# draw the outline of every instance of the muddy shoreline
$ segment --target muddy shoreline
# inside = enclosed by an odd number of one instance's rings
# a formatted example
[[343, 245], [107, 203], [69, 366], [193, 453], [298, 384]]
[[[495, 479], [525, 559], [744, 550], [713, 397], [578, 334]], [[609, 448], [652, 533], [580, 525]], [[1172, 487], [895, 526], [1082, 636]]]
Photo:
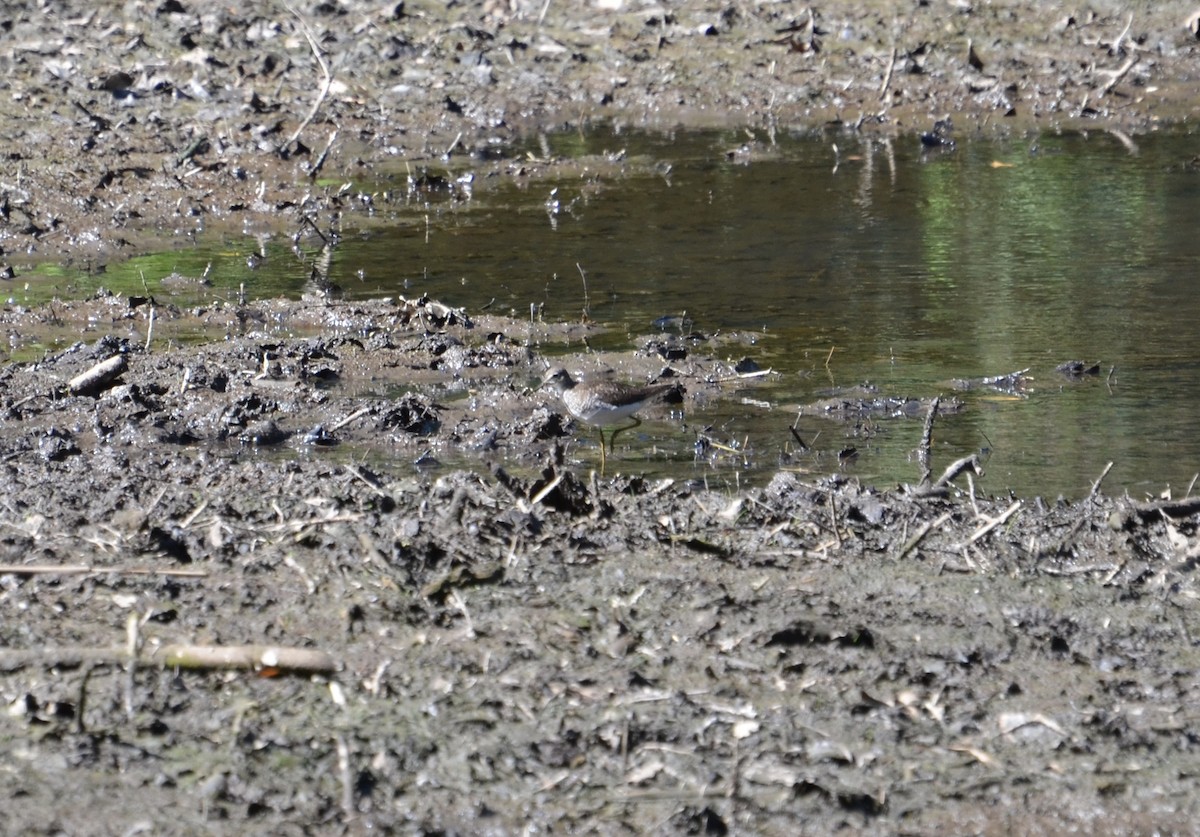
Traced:
[[455, 5], [415, 2], [373, 6], [346, 2], [290, 12], [276, 5], [196, 11], [176, 2], [75, 8], [68, 2], [53, 16], [19, 3], [7, 15], [9, 50], [4, 56], [9, 173], [0, 210], [0, 243], [10, 264], [66, 259], [91, 265], [217, 231], [331, 229], [344, 217], [386, 210], [386, 199], [370, 183], [384, 172], [464, 166], [490, 176], [527, 178], [570, 161], [530, 158], [517, 142], [545, 130], [585, 130], [602, 121], [645, 128], [740, 127], [763, 142], [787, 130], [916, 137], [951, 116], [958, 137], [1065, 130], [1151, 131], [1196, 120], [1197, 41], [1191, 5], [1171, 2], [1132, 14], [1104, 3], [1071, 13], [1043, 4], [919, 3], [901, 13], [886, 4], [857, 3], [835, 12], [770, 4], [745, 7], [511, 2]]
[[[220, 344], [181, 348], [104, 335], [36, 361], [3, 367], [4, 528], [0, 535], [0, 679], [8, 712], [3, 734], [11, 826], [19, 833], [200, 833], [517, 832], [525, 829], [785, 833], [800, 819], [821, 832], [1028, 834], [1186, 832], [1195, 814], [1190, 766], [1199, 738], [1187, 706], [1197, 684], [1194, 571], [1200, 504], [1194, 499], [1138, 501], [1095, 494], [1077, 503], [976, 496], [965, 470], [945, 485], [881, 491], [846, 478], [782, 471], [761, 490], [708, 489], [702, 480], [645, 479], [618, 454], [607, 476], [597, 473], [594, 448], [553, 397], [531, 385], [548, 360], [517, 338], [525, 323], [440, 321], [394, 301], [324, 304], [270, 300], [224, 311], [232, 335]], [[690, 404], [730, 370], [698, 353], [674, 365]], [[58, 316], [95, 322], [129, 306], [121, 297], [62, 305]], [[452, 375], [472, 396], [448, 405], [421, 393]], [[425, 383], [399, 399], [362, 396], [383, 379]], [[450, 450], [477, 462], [469, 472], [436, 465]], [[277, 322], [311, 328], [318, 336], [282, 336]], [[622, 354], [623, 372], [662, 361]], [[556, 356], [555, 362], [594, 367], [594, 355]]]
[[[746, 490], [643, 476], [630, 458], [599, 474], [594, 442], [537, 383], [549, 362], [641, 381], [669, 372], [686, 391], [681, 410], [722, 395], [728, 346], [698, 345], [668, 363], [652, 352], [582, 353], [587, 325], [523, 323], [421, 302], [251, 299], [182, 309], [147, 298], [105, 295], [1, 312], [9, 338], [48, 326], [79, 334], [79, 343], [0, 368], [0, 688], [4, 831], [21, 834], [753, 833], [980, 834], [1193, 833], [1196, 819], [1197, 588], [1200, 506], [1193, 498], [1089, 496], [1074, 503], [978, 495], [965, 472], [938, 489], [868, 487], [841, 475], [782, 471], [765, 487]], [[880, 3], [809, 15], [790, 6], [606, 7], [516, 2], [450, 7], [419, 3], [198, 11], [179, 3], [11, 8], [6, 29], [7, 174], [0, 223], [5, 260], [97, 262], [215, 229], [323, 230], [387, 202], [359, 185], [404, 160], [525, 178], [571, 161], [506, 157], [504, 147], [531, 132], [612, 119], [647, 128], [739, 124], [766, 141], [774, 130], [877, 131], [912, 139], [949, 114], [961, 139], [983, 132], [1093, 128], [1137, 133], [1195, 119], [1196, 38], [1179, 3], [1134, 15], [1102, 5], [1070, 15], [1033, 5], [914, 4], [902, 21]], [[225, 338], [197, 346], [171, 337], [202, 330]]]

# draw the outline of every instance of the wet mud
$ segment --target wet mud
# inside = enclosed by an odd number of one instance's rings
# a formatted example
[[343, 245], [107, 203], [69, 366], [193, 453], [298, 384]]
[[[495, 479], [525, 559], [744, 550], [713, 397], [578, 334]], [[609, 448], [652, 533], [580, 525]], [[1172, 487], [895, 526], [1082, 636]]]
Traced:
[[[325, 304], [273, 301], [202, 312], [230, 329], [220, 344], [145, 346], [112, 310], [128, 311], [128, 300], [109, 297], [59, 307], [61, 321], [109, 321], [98, 338], [2, 371], [3, 529], [0, 533], [0, 680], [5, 700], [5, 786], [15, 833], [110, 833], [519, 832], [527, 829], [710, 833], [850, 830], [868, 833], [1138, 833], [1185, 830], [1194, 813], [1191, 772], [1197, 738], [1189, 702], [1197, 683], [1193, 580], [1200, 502], [1092, 497], [1073, 503], [974, 496], [968, 470], [926, 485], [878, 491], [841, 476], [782, 471], [761, 490], [709, 490], [702, 481], [643, 478], [616, 459], [603, 477], [563, 406], [535, 385], [548, 364], [517, 321], [460, 322], [443, 308], [389, 301]], [[717, 396], [733, 368], [698, 351], [671, 364], [689, 404]], [[664, 365], [659, 356], [617, 356], [628, 379]], [[595, 369], [596, 357], [556, 354], [554, 362]], [[436, 465], [452, 452], [476, 463], [470, 471]]]
[[380, 5], [345, 2], [293, 8], [274, 4], [200, 7], [182, 3], [56, 4], [54, 15], [31, 3], [10, 3], [0, 21], [6, 35], [2, 135], [8, 171], [0, 204], [0, 242], [11, 266], [31, 258], [69, 258], [99, 268], [110, 257], [163, 249], [165, 237], [184, 244], [203, 234], [281, 230], [300, 235], [366, 223], [408, 188], [452, 187], [455, 172], [470, 168], [483, 178], [528, 178], [572, 164], [549, 155], [536, 136], [547, 130], [585, 131], [600, 122], [654, 129], [711, 126], [742, 129], [747, 149], [765, 148], [780, 131], [827, 131], [847, 144], [857, 135], [931, 137], [950, 142], [984, 134], [1069, 130], [1147, 131], [1196, 119], [1197, 41], [1194, 6], [1179, 1], [1130, 10], [1111, 2], [1074, 9], [1039, 3], [848, 3], [836, 8], [690, 3], [670, 6], [513, 0], [463, 4], [405, 1]]
[[[1138, 834], [1194, 831], [1198, 669], [1195, 569], [1200, 503], [1189, 497], [1107, 497], [1102, 484], [1076, 501], [977, 495], [969, 466], [914, 486], [870, 487], [839, 474], [782, 469], [768, 485], [748, 490], [643, 476], [619, 449], [602, 475], [584, 429], [538, 384], [550, 364], [640, 382], [669, 374], [684, 392], [682, 411], [726, 395], [742, 355], [737, 334], [663, 348], [660, 337], [638, 338], [636, 352], [586, 352], [589, 325], [518, 322], [423, 301], [251, 300], [182, 308], [148, 298], [107, 295], [0, 312], [12, 352], [50, 330], [79, 341], [0, 366], [0, 755], [6, 832], [27, 834], [598, 833]], [[106, 7], [13, 5], [5, 14], [9, 165], [0, 222], [5, 257], [106, 260], [173, 236], [220, 229], [323, 230], [388, 198], [321, 178], [368, 178], [400, 159], [449, 155], [497, 176], [522, 176], [557, 162], [492, 154], [536, 129], [613, 118], [650, 126], [742, 124], [762, 139], [782, 128], [919, 133], [951, 114], [956, 133], [1089, 126], [1129, 132], [1189, 118], [1196, 46], [1184, 6], [1065, 13], [1031, 5], [913, 4], [903, 15], [869, 2], [811, 16], [790, 6], [585, 7], [577, 4], [341, 5], [202, 10], [173, 2]]]

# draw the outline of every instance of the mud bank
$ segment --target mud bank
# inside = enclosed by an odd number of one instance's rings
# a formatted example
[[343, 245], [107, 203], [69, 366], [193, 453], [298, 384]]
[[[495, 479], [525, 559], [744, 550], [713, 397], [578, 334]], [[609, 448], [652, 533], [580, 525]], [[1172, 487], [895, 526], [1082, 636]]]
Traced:
[[780, 4], [496, 2], [449, 5], [409, 0], [390, 4], [249, 5], [240, 10], [179, 3], [57, 4], [51, 12], [27, 2], [11, 5], [5, 15], [3, 135], [9, 165], [0, 212], [0, 241], [10, 266], [69, 257], [89, 266], [211, 233], [334, 230], [346, 219], [386, 212], [391, 176], [449, 164], [501, 177], [524, 177], [558, 167], [561, 159], [531, 160], [517, 141], [542, 131], [610, 122], [647, 128], [737, 126], [762, 143], [784, 130], [916, 136], [951, 115], [960, 139], [984, 133], [1092, 129], [1143, 132], [1196, 119], [1197, 41], [1193, 5], [1175, 1], [1133, 11], [1105, 2], [1074, 10], [1038, 3], [849, 3], [834, 9]]
[[[964, 474], [939, 491], [880, 490], [840, 477], [785, 472], [750, 492], [647, 477], [619, 461], [605, 477], [559, 404], [535, 387], [548, 362], [542, 344], [579, 339], [581, 327], [477, 320], [470, 329], [449, 312], [391, 303], [252, 301], [186, 310], [118, 296], [2, 311], [11, 352], [35, 344], [46, 329], [77, 333], [80, 343], [0, 367], [0, 681], [4, 830], [28, 834], [675, 832], [812, 833], [1190, 833], [1194, 824], [1197, 506], [1191, 499], [1090, 497], [1074, 504], [974, 496]], [[522, 178], [564, 163], [514, 154], [511, 143], [538, 131], [610, 120], [646, 127], [740, 125], [764, 143], [778, 130], [918, 134], [949, 113], [958, 134], [1088, 127], [1139, 132], [1195, 118], [1196, 39], [1187, 3], [1134, 12], [1103, 3], [1068, 14], [1039, 4], [849, 4], [815, 14], [787, 5], [359, 4], [231, 9], [136, 3], [114, 6], [15, 4], [4, 15], [6, 179], [0, 204], [0, 244], [10, 267], [45, 260], [95, 264], [220, 230], [322, 231], [387, 208], [374, 179], [425, 163]], [[671, 368], [688, 393], [682, 409], [721, 394], [728, 352], [700, 345]], [[666, 365], [656, 354], [562, 355], [553, 360], [645, 380]]]
[[[480, 328], [425, 318], [397, 302], [319, 305], [278, 301], [202, 314], [227, 319], [230, 339], [190, 349], [132, 341], [112, 314], [102, 336], [37, 361], [4, 366], [0, 437], [4, 516], [0, 537], [0, 687], [7, 819], [13, 833], [497, 833], [578, 828], [603, 832], [829, 832], [1006, 834], [1187, 832], [1196, 815], [1191, 769], [1199, 739], [1189, 705], [1198, 686], [1194, 571], [1198, 502], [1092, 496], [1075, 504], [973, 496], [964, 473], [940, 490], [877, 490], [846, 479], [781, 472], [764, 489], [711, 491], [701, 481], [647, 480], [617, 462], [608, 477], [595, 473], [562, 406], [531, 385], [548, 360], [513, 336], [528, 325], [497, 319]], [[460, 408], [417, 394], [388, 398], [363, 394], [402, 378], [425, 388], [453, 378], [473, 393]], [[678, 367], [691, 400], [727, 370], [697, 355]], [[57, 317], [91, 322], [129, 302], [108, 298], [58, 307]], [[454, 452], [477, 463], [471, 472], [413, 463]], [[117, 375], [96, 372], [111, 357], [124, 358]]]

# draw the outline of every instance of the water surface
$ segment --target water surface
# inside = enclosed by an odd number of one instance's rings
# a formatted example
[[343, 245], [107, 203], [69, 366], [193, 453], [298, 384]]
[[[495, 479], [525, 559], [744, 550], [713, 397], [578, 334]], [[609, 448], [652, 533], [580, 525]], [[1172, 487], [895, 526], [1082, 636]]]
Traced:
[[[657, 317], [684, 314], [699, 332], [749, 331], [758, 337], [744, 353], [777, 374], [744, 387], [704, 415], [690, 416], [685, 434], [669, 425], [645, 428], [641, 466], [751, 480], [773, 472], [792, 444], [793, 407], [853, 384], [870, 383], [884, 395], [927, 396], [954, 393], [953, 381], [1029, 369], [1029, 385], [1019, 396], [978, 390], [963, 395], [968, 409], [937, 423], [934, 471], [973, 451], [985, 456], [984, 492], [1081, 496], [1111, 460], [1107, 491], [1184, 493], [1200, 466], [1194, 407], [1200, 400], [1200, 334], [1195, 283], [1200, 206], [1199, 141], [1187, 133], [1129, 139], [1103, 133], [960, 143], [954, 153], [925, 153], [913, 138], [885, 142], [842, 137], [753, 137], [740, 133], [625, 134], [609, 131], [546, 137], [534, 151], [578, 158], [582, 163], [562, 180], [474, 184], [470, 191], [421, 193], [394, 208], [393, 223], [360, 236], [348, 233], [334, 253], [328, 277], [350, 296], [427, 293], [450, 304], [528, 316], [533, 305], [548, 319], [588, 318], [612, 326], [616, 346], [652, 331]], [[803, 417], [796, 429], [822, 453], [791, 462], [817, 471], [837, 468], [835, 452], [852, 445], [860, 454], [845, 470], [880, 485], [916, 480], [920, 420], [880, 418], [854, 427]], [[274, 243], [266, 266], [247, 275], [243, 248], [228, 249], [213, 280], [263, 293], [299, 293], [311, 270]], [[718, 468], [690, 461], [695, 430], [705, 426], [720, 440], [749, 445], [746, 463]], [[1100, 375], [1073, 382], [1053, 370], [1069, 359], [1100, 364]], [[177, 255], [197, 274], [212, 251]]]

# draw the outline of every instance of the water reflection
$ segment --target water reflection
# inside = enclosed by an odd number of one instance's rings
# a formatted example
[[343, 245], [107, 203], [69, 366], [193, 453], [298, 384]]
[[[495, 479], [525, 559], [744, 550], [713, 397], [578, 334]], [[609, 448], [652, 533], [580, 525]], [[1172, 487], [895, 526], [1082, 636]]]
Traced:
[[[332, 254], [328, 277], [352, 296], [423, 292], [473, 311], [486, 307], [525, 318], [534, 304], [550, 319], [588, 317], [615, 326], [619, 335], [647, 333], [657, 317], [686, 314], [702, 332], [749, 330], [760, 334], [755, 360], [780, 374], [745, 388], [757, 407], [732, 398], [712, 414], [692, 418], [752, 444], [762, 473], [774, 471], [797, 416], [787, 406], [812, 401], [831, 388], [869, 382], [890, 395], [926, 396], [953, 391], [951, 381], [1031, 369], [1030, 387], [1018, 397], [979, 390], [966, 394], [968, 409], [937, 424], [934, 469], [975, 450], [988, 455], [981, 491], [1081, 496], [1111, 460], [1106, 490], [1184, 492], [1200, 466], [1200, 442], [1191, 427], [1200, 390], [1195, 232], [1200, 209], [1195, 136], [1152, 136], [1131, 140], [1103, 133], [993, 142], [962, 142], [953, 153], [923, 153], [916, 139], [749, 138], [743, 133], [644, 135], [601, 132], [545, 137], [540, 153], [579, 158], [581, 164], [563, 181], [476, 185], [469, 200], [422, 199], [398, 211], [395, 226], [345, 241]], [[799, 430], [831, 454], [852, 443], [861, 454], [846, 470], [883, 484], [915, 480], [920, 421], [878, 420], [856, 434], [836, 423], [805, 417]], [[1052, 370], [1072, 358], [1102, 364], [1101, 376], [1070, 382]]]
[[[949, 381], [1031, 368], [1032, 384], [1022, 397], [972, 392], [968, 410], [939, 424], [937, 452], [944, 461], [978, 449], [988, 454], [987, 490], [1082, 495], [1110, 460], [1117, 462], [1105, 485], [1139, 491], [1186, 487], [1200, 464], [1200, 448], [1189, 428], [1197, 390], [1192, 241], [1198, 204], [1197, 174], [1181, 164], [1196, 152], [1193, 137], [1145, 137], [1132, 146], [1104, 133], [1001, 143], [960, 143], [953, 154], [923, 154], [914, 141], [797, 140], [748, 146], [731, 136], [681, 135], [670, 141], [611, 135], [571, 139], [573, 153], [601, 154], [619, 147], [670, 162], [670, 170], [622, 178], [590, 178], [504, 189], [436, 216], [430, 234], [402, 227], [363, 245], [353, 258], [408, 262], [410, 275], [436, 273], [442, 281], [423, 280], [419, 287], [473, 306], [502, 305], [520, 314], [541, 303], [550, 317], [575, 317], [585, 305], [579, 266], [587, 269], [589, 315], [637, 334], [662, 314], [686, 312], [702, 331], [749, 329], [762, 332], [759, 362], [783, 373], [752, 392], [778, 409], [763, 414], [735, 403], [710, 419], [735, 438], [748, 436], [760, 452], [781, 449], [794, 416], [777, 407], [812, 400], [831, 387], [869, 381], [891, 395], [929, 395], [950, 390]], [[863, 453], [851, 468], [882, 483], [915, 478], [916, 422], [876, 422], [868, 437], [809, 418], [807, 431], [838, 447], [854, 441]], [[1102, 363], [1103, 375], [1080, 383], [1052, 371], [1071, 358]], [[773, 456], [759, 455], [760, 465], [774, 467]]]

